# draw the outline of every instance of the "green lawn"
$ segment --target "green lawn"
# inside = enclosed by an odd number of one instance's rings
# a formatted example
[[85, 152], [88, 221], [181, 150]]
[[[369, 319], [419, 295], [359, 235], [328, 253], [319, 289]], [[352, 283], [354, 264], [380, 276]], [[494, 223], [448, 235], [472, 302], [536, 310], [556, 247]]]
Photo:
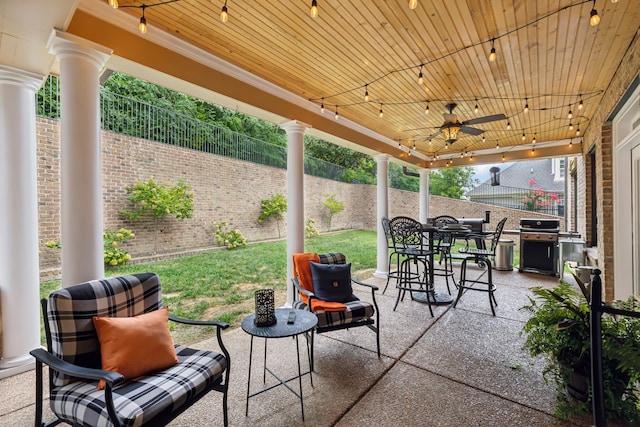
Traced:
[[[243, 248], [231, 250], [224, 249], [176, 259], [109, 269], [104, 273], [109, 276], [152, 271], [158, 274], [162, 283], [163, 301], [174, 315], [192, 319], [225, 321], [236, 327], [243, 318], [254, 310], [253, 294], [256, 289], [271, 288], [276, 291], [276, 305], [282, 305], [286, 299], [286, 241], [260, 243]], [[342, 252], [352, 264], [352, 271], [360, 280], [369, 277], [376, 266], [377, 246], [376, 232], [371, 231], [349, 231], [341, 233], [323, 235], [306, 240], [306, 251], [319, 253]], [[172, 325], [175, 341], [186, 344], [199, 340], [208, 334], [207, 329]], [[60, 287], [60, 280], [42, 283], [40, 291], [41, 297], [46, 297], [52, 291]], [[517, 251], [514, 264], [517, 265]]]

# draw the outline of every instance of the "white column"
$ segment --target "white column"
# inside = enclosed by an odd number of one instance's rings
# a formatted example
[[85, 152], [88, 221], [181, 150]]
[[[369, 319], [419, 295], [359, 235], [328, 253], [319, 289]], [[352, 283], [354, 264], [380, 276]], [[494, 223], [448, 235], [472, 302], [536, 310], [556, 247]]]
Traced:
[[18, 373], [30, 368], [32, 359], [28, 352], [40, 346], [38, 217], [35, 93], [44, 81], [43, 76], [6, 66], [0, 65], [0, 255], [0, 329], [2, 337], [0, 344], [0, 378]]
[[288, 148], [287, 155], [287, 296], [286, 307], [291, 307], [294, 300], [294, 289], [291, 280], [293, 277], [293, 266], [292, 257], [294, 253], [300, 253], [304, 252], [304, 145], [303, 137], [307, 126], [297, 121], [290, 121], [279, 126], [286, 131], [287, 135]]
[[420, 169], [419, 172], [420, 176], [419, 189], [419, 220], [421, 224], [425, 224], [429, 215], [429, 169]]
[[376, 217], [377, 245], [377, 267], [373, 277], [379, 277], [386, 278], [389, 272], [388, 253], [388, 243], [382, 225], [382, 218], [388, 215], [388, 167], [389, 155], [385, 154], [378, 154], [374, 156], [377, 165], [377, 213]]
[[61, 232], [62, 254], [62, 285], [67, 286], [85, 281], [104, 277], [103, 244], [103, 202], [101, 168], [99, 93], [99, 74], [112, 51], [93, 43], [63, 32], [54, 30], [49, 41], [50, 52], [55, 54], [60, 63], [61, 141], [61, 195], [62, 215]]

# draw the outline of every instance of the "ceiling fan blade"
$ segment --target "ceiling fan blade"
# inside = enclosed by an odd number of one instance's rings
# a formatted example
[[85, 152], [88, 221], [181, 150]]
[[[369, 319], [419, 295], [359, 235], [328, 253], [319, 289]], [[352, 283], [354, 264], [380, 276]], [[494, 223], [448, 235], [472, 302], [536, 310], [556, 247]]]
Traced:
[[465, 125], [471, 125], [476, 124], [485, 123], [498, 120], [504, 120], [508, 118], [503, 114], [497, 114], [495, 115], [487, 116], [471, 119], [463, 122], [462, 124]]
[[479, 135], [485, 132], [483, 131], [485, 130], [470, 127], [464, 126], [462, 126], [460, 130], [462, 132], [472, 135]]
[[436, 132], [428, 136], [424, 139], [425, 141], [430, 140], [441, 134], [441, 132], [439, 131]]

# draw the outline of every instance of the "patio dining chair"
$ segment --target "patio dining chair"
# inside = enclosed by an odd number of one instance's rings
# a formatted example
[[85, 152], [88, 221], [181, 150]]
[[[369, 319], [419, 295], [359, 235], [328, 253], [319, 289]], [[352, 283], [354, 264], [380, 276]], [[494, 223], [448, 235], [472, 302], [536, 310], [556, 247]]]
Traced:
[[[450, 277], [455, 287], [458, 286], [455, 279], [453, 265], [453, 260], [451, 252], [453, 246], [455, 242], [455, 237], [452, 233], [448, 233], [443, 231], [435, 231], [433, 234], [434, 243], [436, 251], [439, 253], [440, 257], [438, 264], [441, 265], [444, 261], [444, 267], [439, 267], [433, 266], [434, 270], [434, 275], [445, 277], [448, 292], [451, 296], [451, 292], [449, 282]], [[442, 215], [435, 217], [432, 221], [433, 225], [438, 229], [442, 229], [452, 224], [459, 224], [459, 221], [454, 217], [447, 215]]]
[[412, 299], [417, 299], [414, 293], [423, 294], [424, 298], [419, 299], [427, 302], [431, 316], [434, 316], [431, 304], [431, 296], [434, 284], [429, 282], [429, 272], [432, 267], [433, 256], [436, 252], [431, 247], [429, 240], [424, 236], [423, 227], [421, 223], [411, 218], [403, 216], [398, 216], [390, 220], [390, 229], [396, 252], [404, 257], [399, 267], [400, 276], [396, 286], [398, 290], [396, 301], [393, 310], [395, 311], [400, 301], [404, 299], [405, 294], [408, 290]]
[[[207, 321], [191, 321], [172, 316], [162, 305], [160, 279], [154, 272], [91, 281], [55, 291], [42, 302], [47, 349], [39, 348], [30, 352], [36, 359], [36, 426], [52, 426], [63, 422], [76, 426], [164, 426], [212, 390], [222, 393], [223, 424], [228, 425], [227, 402], [230, 365], [230, 356], [221, 339], [221, 330], [228, 327], [227, 323]], [[221, 352], [194, 349], [173, 344], [168, 325], [168, 320], [194, 325], [213, 326]], [[49, 366], [49, 404], [56, 418], [46, 424], [42, 422], [43, 398], [43, 365]], [[202, 421], [206, 424], [215, 424], [214, 420]]]
[[[310, 333], [311, 356], [310, 367], [314, 371], [314, 335], [322, 333], [365, 326], [375, 333], [377, 354], [380, 358], [379, 310], [376, 299], [377, 286], [361, 282], [352, 277], [350, 269], [351, 263], [347, 264], [345, 255], [341, 253], [334, 253], [320, 254], [311, 252], [293, 254], [294, 277], [292, 281], [294, 286], [297, 291], [293, 305], [294, 308], [310, 311], [318, 317], [318, 323]], [[353, 292], [352, 284], [371, 292], [371, 302], [359, 299]]]
[[[508, 218], [504, 217], [497, 225], [495, 231], [488, 233], [477, 234], [470, 233], [466, 236], [467, 242], [466, 247], [459, 250], [460, 253], [466, 255], [461, 264], [461, 270], [458, 290], [458, 294], [454, 303], [455, 308], [463, 294], [467, 290], [482, 291], [488, 293], [492, 313], [495, 317], [495, 306], [498, 306], [494, 293], [496, 289], [493, 279], [491, 258], [495, 257], [496, 249], [506, 222]], [[475, 279], [468, 279], [468, 261], [474, 262], [480, 266], [486, 267], [486, 280], [481, 277]], [[486, 249], [470, 246], [469, 241], [478, 239], [484, 239], [488, 245], [485, 244]]]

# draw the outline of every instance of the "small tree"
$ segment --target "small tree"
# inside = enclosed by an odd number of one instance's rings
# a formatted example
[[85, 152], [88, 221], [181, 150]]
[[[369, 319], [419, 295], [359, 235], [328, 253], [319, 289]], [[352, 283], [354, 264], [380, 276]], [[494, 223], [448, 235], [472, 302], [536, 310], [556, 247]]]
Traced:
[[137, 207], [132, 210], [125, 209], [120, 211], [121, 215], [130, 220], [136, 220], [145, 215], [152, 214], [155, 223], [154, 244], [154, 253], [157, 253], [157, 238], [160, 222], [166, 217], [170, 215], [174, 216], [178, 219], [191, 218], [194, 210], [193, 194], [190, 187], [186, 184], [184, 180], [180, 179], [175, 186], [171, 186], [157, 183], [151, 178], [146, 182], [138, 182], [134, 186], [125, 188], [131, 202]]
[[329, 211], [328, 218], [328, 231], [331, 231], [331, 224], [333, 216], [334, 216], [344, 210], [344, 203], [335, 199], [336, 195], [335, 193], [331, 195], [327, 194], [324, 194], [325, 199], [323, 203], [323, 206], [327, 207]]
[[258, 222], [261, 223], [271, 217], [275, 217], [277, 223], [278, 235], [279, 239], [281, 237], [280, 230], [280, 220], [282, 220], [284, 214], [287, 210], [287, 200], [285, 196], [279, 193], [268, 199], [263, 199], [261, 202], [261, 212], [258, 219]]

